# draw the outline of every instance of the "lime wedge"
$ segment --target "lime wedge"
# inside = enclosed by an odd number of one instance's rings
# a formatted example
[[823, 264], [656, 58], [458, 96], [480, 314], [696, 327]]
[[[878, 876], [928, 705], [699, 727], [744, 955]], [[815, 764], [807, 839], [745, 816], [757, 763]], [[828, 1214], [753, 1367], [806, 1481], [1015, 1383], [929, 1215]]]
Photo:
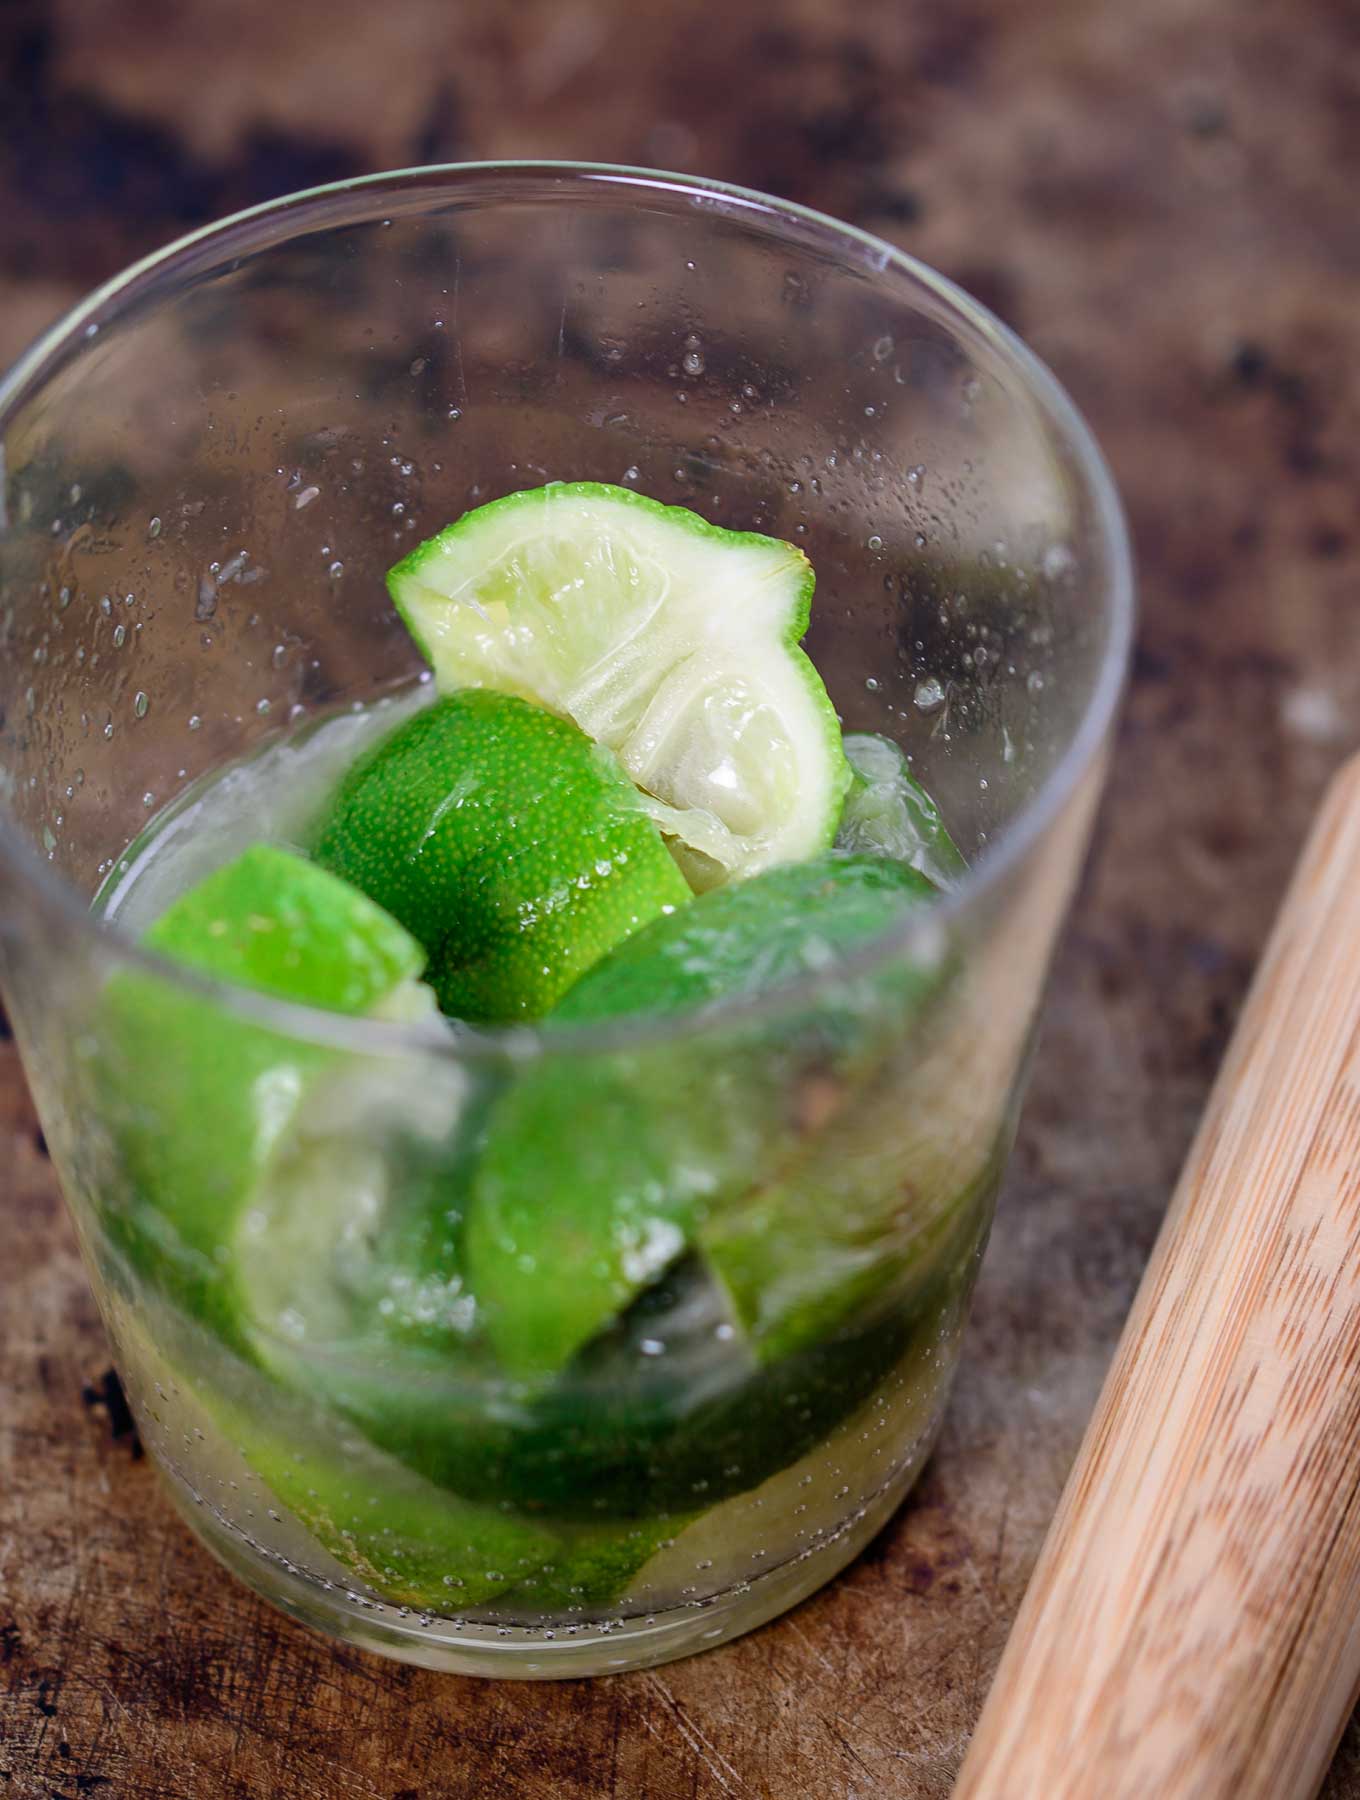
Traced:
[[853, 771], [835, 840], [837, 849], [889, 856], [916, 868], [941, 888], [951, 888], [967, 870], [967, 864], [949, 834], [934, 801], [915, 778], [900, 747], [885, 737], [868, 734], [845, 734], [844, 749]]
[[540, 1016], [596, 960], [629, 932], [689, 901], [689, 890], [613, 754], [591, 740], [572, 722], [504, 692], [467, 690], [446, 697], [409, 720], [348, 774], [316, 839], [316, 859], [381, 904], [423, 942], [430, 954], [429, 979], [447, 1013], [472, 1021], [512, 1021]]
[[[699, 1237], [704, 1223], [782, 1166], [812, 1120], [839, 1105], [846, 1069], [901, 1031], [901, 1016], [938, 982], [940, 972], [911, 963], [893, 973], [836, 983], [789, 1015], [731, 1025], [723, 1032], [607, 1056], [549, 1060], [514, 1084], [492, 1116], [464, 1230], [465, 1267], [493, 1345], [507, 1370], [529, 1381], [554, 1374]], [[553, 1024], [691, 1012], [721, 998], [751, 997], [803, 975], [825, 973], [841, 954], [887, 930], [937, 891], [918, 871], [882, 858], [830, 853], [704, 895], [620, 945], [577, 984], [551, 1017]]]
[[[103, 993], [104, 1104], [126, 1179], [105, 1205], [108, 1227], [138, 1267], [231, 1341], [239, 1340], [238, 1308], [231, 1277], [231, 1247], [240, 1213], [327, 1054], [322, 1048], [236, 1015], [208, 999], [141, 971], [117, 973]], [[397, 922], [343, 882], [288, 851], [260, 845], [209, 876], [171, 905], [145, 936], [148, 945], [202, 973], [287, 999], [354, 1015], [401, 1006], [425, 960], [420, 946]]]
[[502, 1592], [552, 1570], [562, 1554], [557, 1536], [545, 1527], [500, 1509], [469, 1504], [425, 1481], [322, 1411], [298, 1413], [291, 1431], [284, 1431], [219, 1403], [219, 1421], [256, 1474], [332, 1556], [362, 1584], [392, 1603], [449, 1613], [482, 1606]]
[[693, 878], [704, 886], [814, 854], [831, 843], [849, 778], [836, 715], [815, 668], [798, 646], [807, 626], [815, 577], [800, 549], [769, 537], [720, 529], [683, 508], [665, 506], [628, 490], [594, 483], [556, 483], [511, 495], [469, 513], [397, 564], [387, 576], [390, 593], [443, 689], [480, 685], [519, 694], [575, 721], [586, 734], [614, 751]]

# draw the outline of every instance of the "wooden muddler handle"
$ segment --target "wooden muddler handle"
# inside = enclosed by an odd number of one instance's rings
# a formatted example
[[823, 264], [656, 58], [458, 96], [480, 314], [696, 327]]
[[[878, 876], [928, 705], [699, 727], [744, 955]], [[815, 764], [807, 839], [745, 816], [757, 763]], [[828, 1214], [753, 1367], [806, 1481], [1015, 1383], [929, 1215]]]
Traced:
[[1345, 766], [1331, 786], [1272, 935], [1019, 1615], [955, 1790], [955, 1800], [1295, 1800], [1316, 1793], [1356, 1695], [1360, 1667], [1360, 757]]

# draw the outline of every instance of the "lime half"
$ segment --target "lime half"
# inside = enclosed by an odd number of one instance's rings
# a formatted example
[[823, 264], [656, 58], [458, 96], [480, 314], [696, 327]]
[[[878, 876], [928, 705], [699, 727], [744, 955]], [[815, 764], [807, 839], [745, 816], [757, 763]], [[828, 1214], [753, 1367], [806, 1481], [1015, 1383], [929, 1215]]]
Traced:
[[721, 530], [684, 508], [666, 506], [625, 489], [592, 483], [554, 483], [482, 506], [448, 527], [389, 571], [392, 599], [444, 689], [478, 685], [515, 693], [574, 720], [586, 734], [615, 751], [694, 885], [705, 887], [814, 854], [831, 844], [850, 777], [834, 710], [817, 671], [798, 645], [808, 625], [815, 576], [800, 549], [767, 536]]

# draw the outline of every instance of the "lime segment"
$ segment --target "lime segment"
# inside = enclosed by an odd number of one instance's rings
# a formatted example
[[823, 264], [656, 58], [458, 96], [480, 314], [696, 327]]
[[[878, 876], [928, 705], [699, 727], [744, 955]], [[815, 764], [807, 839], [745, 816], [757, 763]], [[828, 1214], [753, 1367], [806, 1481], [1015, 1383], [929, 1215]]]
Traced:
[[468, 690], [447, 697], [413, 717], [350, 772], [316, 838], [316, 859], [384, 906], [426, 945], [431, 959], [429, 978], [446, 1013], [472, 1021], [511, 1021], [538, 1017], [612, 944], [657, 916], [689, 902], [689, 891], [613, 754], [588, 738], [572, 722], [505, 693]]
[[836, 716], [816, 669], [798, 646], [807, 626], [815, 577], [801, 550], [773, 538], [719, 529], [684, 508], [665, 506], [628, 490], [595, 483], [556, 483], [481, 506], [420, 547], [389, 572], [388, 589], [443, 689], [479, 685], [519, 694], [575, 721], [586, 734], [614, 751], [692, 873], [702, 870], [708, 885], [814, 854], [831, 843], [849, 778]]
[[[493, 1113], [466, 1223], [465, 1266], [497, 1353], [509, 1371], [527, 1379], [551, 1376], [702, 1235], [703, 1227], [793, 1154], [809, 1118], [838, 1103], [844, 1070], [890, 1034], [939, 974], [911, 965], [886, 990], [880, 980], [840, 982], [773, 1020], [738, 1020], [725, 1031], [583, 1060], [552, 1057], [518, 1081]], [[885, 859], [828, 854], [811, 862], [788, 865], [703, 896], [620, 945], [576, 984], [548, 1025], [691, 1012], [719, 999], [751, 998], [802, 975], [824, 975], [842, 953], [884, 932], [936, 892], [919, 872]]]
[[[226, 1007], [146, 972], [118, 972], [103, 994], [104, 1074], [107, 1113], [122, 1156], [126, 1188], [110, 1200], [108, 1225], [135, 1263], [233, 1342], [239, 1337], [238, 1311], [230, 1279], [230, 1250], [239, 1214], [327, 1053], [304, 1039], [232, 1013]], [[201, 972], [279, 997], [353, 1014], [368, 1013], [414, 989], [425, 953], [393, 919], [347, 885], [289, 852], [261, 845], [212, 874], [175, 902], [147, 933], [147, 945]]]

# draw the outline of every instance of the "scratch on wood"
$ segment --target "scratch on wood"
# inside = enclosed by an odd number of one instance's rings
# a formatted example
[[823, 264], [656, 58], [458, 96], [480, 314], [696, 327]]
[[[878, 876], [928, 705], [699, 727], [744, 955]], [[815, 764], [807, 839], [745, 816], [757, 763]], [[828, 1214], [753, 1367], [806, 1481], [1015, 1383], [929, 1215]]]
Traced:
[[[726, 1793], [745, 1791], [746, 1784], [736, 1770], [687, 1715], [680, 1704], [654, 1672], [649, 1672], [644, 1678], [646, 1685], [660, 1697], [692, 1751], [705, 1765]], [[723, 1770], [731, 1779], [732, 1786], [724, 1777]]]

